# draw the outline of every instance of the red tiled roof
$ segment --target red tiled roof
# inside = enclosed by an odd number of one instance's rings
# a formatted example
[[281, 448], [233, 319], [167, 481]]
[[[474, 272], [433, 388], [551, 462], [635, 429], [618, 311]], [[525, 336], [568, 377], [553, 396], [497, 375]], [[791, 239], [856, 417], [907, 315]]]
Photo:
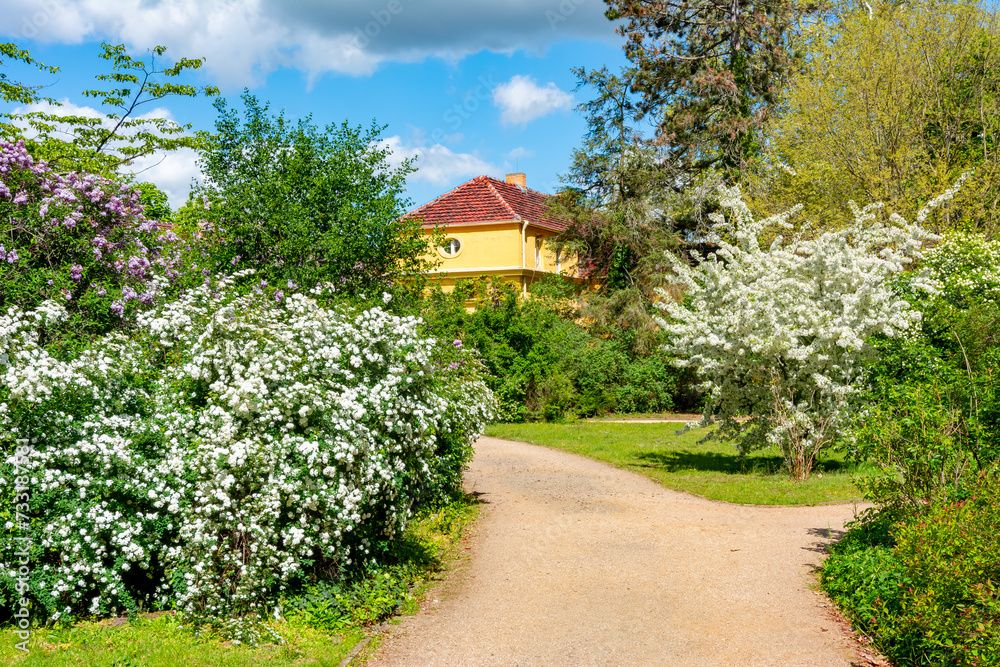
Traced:
[[515, 185], [486, 176], [479, 176], [407, 214], [404, 218], [421, 217], [427, 226], [434, 225], [448, 226], [475, 223], [512, 220], [527, 221], [538, 226], [559, 232], [567, 228], [566, 220], [547, 216], [547, 204], [550, 196], [530, 189], [524, 190]]

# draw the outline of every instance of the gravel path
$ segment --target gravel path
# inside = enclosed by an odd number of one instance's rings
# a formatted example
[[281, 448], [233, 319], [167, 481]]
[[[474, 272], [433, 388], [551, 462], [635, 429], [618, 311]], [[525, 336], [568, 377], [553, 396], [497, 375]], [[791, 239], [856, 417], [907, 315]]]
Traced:
[[467, 488], [487, 503], [469, 542], [469, 555], [427, 599], [421, 612], [395, 626], [368, 664], [403, 666], [555, 666], [616, 665], [848, 667], [854, 663], [850, 641], [822, 606], [825, 599], [810, 589], [823, 546], [855, 515], [851, 505], [788, 508], [732, 505], [667, 490], [645, 477], [572, 454], [526, 444], [484, 437], [476, 444], [476, 455], [467, 475]]

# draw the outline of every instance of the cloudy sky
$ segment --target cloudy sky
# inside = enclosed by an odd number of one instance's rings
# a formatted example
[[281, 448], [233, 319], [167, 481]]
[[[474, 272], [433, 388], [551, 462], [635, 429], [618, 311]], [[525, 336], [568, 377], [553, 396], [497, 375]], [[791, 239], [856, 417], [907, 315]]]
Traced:
[[[186, 80], [197, 85], [215, 85], [234, 104], [244, 87], [293, 118], [311, 115], [318, 126], [346, 121], [367, 126], [374, 120], [387, 126], [382, 136], [397, 160], [416, 156], [418, 172], [410, 176], [408, 194], [417, 206], [482, 173], [498, 177], [515, 170], [527, 172], [529, 187], [553, 193], [585, 131], [585, 121], [574, 108], [591, 93], [577, 90], [570, 68], [622, 65], [621, 40], [605, 17], [603, 0], [5, 0], [0, 19], [0, 40], [15, 42], [43, 62], [61, 68], [53, 75], [9, 67], [13, 79], [45, 85], [44, 95], [63, 100], [67, 108], [82, 114], [95, 114], [94, 100], [80, 96], [101, 70], [100, 42], [123, 43], [135, 57], [146, 56], [152, 46], [166, 45], [168, 57], [206, 58], [204, 69]], [[182, 152], [146, 161], [143, 178], [154, 181], [169, 194], [175, 206], [183, 202], [198, 170], [196, 155]], [[216, 114], [208, 100], [169, 100], [145, 112], [211, 130]]]

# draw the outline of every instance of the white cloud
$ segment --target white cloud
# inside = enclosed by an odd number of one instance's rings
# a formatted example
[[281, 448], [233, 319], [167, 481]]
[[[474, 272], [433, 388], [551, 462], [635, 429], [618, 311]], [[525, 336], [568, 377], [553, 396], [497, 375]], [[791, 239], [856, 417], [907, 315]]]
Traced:
[[[80, 116], [90, 118], [103, 118], [102, 126], [110, 129], [114, 125], [103, 112], [89, 106], [75, 104], [67, 98], [63, 98], [53, 103], [44, 101], [18, 107], [12, 113], [21, 114], [36, 112], [66, 116]], [[133, 116], [137, 120], [160, 119], [172, 120], [172, 113], [165, 107], [157, 107], [147, 112]]]
[[167, 195], [171, 207], [175, 210], [186, 202], [193, 180], [201, 180], [201, 173], [197, 163], [198, 155], [196, 151], [186, 148], [166, 153], [147, 156], [137, 159], [130, 170], [139, 181], [150, 182], [154, 184]]
[[474, 154], [468, 153], [456, 153], [440, 143], [429, 146], [406, 146], [399, 135], [395, 135], [385, 139], [381, 144], [391, 152], [388, 160], [391, 166], [396, 167], [405, 159], [416, 157], [415, 167], [419, 170], [408, 177], [412, 181], [425, 181], [435, 186], [443, 187], [454, 183], [456, 179], [500, 172], [497, 168]]
[[506, 124], [525, 124], [539, 117], [561, 110], [570, 110], [573, 105], [573, 95], [558, 88], [552, 81], [544, 87], [539, 86], [531, 76], [516, 75], [506, 83], [498, 85], [493, 91], [493, 101], [501, 110], [501, 123]]
[[503, 155], [508, 160], [512, 160], [520, 158], [527, 158], [534, 157], [535, 153], [533, 150], [530, 150], [523, 147], [518, 147]]
[[570, 38], [617, 40], [612, 23], [603, 18], [603, 3], [592, 0], [374, 0], [367, 2], [316, 0], [32, 0], [5, 0], [0, 19], [0, 33], [18, 40], [30, 39], [71, 44], [100, 39], [124, 43], [137, 54], [157, 45], [168, 46], [168, 56], [206, 57], [205, 70], [220, 84], [228, 87], [253, 86], [278, 67], [294, 67], [306, 73], [311, 81], [327, 72], [367, 76], [383, 62], [416, 62], [432, 56], [453, 60], [484, 50], [507, 53], [521, 49], [540, 53], [553, 44]]

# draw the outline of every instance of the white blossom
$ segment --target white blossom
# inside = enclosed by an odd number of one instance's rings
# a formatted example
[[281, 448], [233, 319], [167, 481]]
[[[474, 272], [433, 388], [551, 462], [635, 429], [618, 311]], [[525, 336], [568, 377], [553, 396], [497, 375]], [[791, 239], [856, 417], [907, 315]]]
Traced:
[[[54, 359], [39, 344], [39, 328], [64, 320], [66, 311], [53, 301], [25, 313], [12, 307], [0, 321], [0, 429], [15, 438], [46, 434], [33, 449], [29, 462], [34, 496], [71, 504], [34, 518], [39, 547], [52, 555], [51, 608], [106, 613], [122, 612], [130, 569], [163, 577], [143, 604], [148, 608], [175, 606], [191, 614], [216, 618], [270, 611], [279, 592], [305, 573], [305, 562], [335, 565], [367, 558], [370, 535], [392, 536], [405, 526], [413, 500], [445, 474], [436, 458], [441, 437], [468, 448], [492, 414], [493, 398], [481, 380], [431, 368], [438, 343], [422, 336], [420, 319], [392, 315], [379, 308], [362, 311], [321, 307], [314, 298], [292, 293], [280, 304], [238, 295], [232, 285], [245, 271], [140, 315], [137, 335], [109, 334], [71, 360]], [[12, 587], [9, 562], [0, 562], [0, 586]], [[0, 535], [0, 549], [7, 559], [16, 550]], [[3, 474], [0, 486], [12, 483]]]
[[893, 215], [884, 223], [877, 217], [878, 204], [860, 209], [850, 201], [855, 223], [843, 230], [778, 237], [764, 248], [760, 241], [768, 229], [791, 227], [787, 221], [799, 208], [778, 216], [756, 221], [743, 201], [739, 188], [720, 187], [720, 202], [728, 217], [718, 219], [718, 250], [692, 268], [673, 260], [678, 280], [687, 287], [683, 304], [664, 294], [658, 305], [669, 317], [660, 323], [671, 335], [669, 349], [681, 359], [680, 364], [696, 367], [708, 397], [702, 422], [720, 421], [719, 436], [734, 438], [742, 452], [771, 445], [779, 446], [792, 473], [806, 476], [818, 451], [843, 431], [855, 395], [863, 385], [865, 366], [872, 352], [865, 340], [876, 334], [898, 336], [920, 321], [920, 314], [892, 292], [887, 282], [919, 258], [922, 245], [936, 236]]

